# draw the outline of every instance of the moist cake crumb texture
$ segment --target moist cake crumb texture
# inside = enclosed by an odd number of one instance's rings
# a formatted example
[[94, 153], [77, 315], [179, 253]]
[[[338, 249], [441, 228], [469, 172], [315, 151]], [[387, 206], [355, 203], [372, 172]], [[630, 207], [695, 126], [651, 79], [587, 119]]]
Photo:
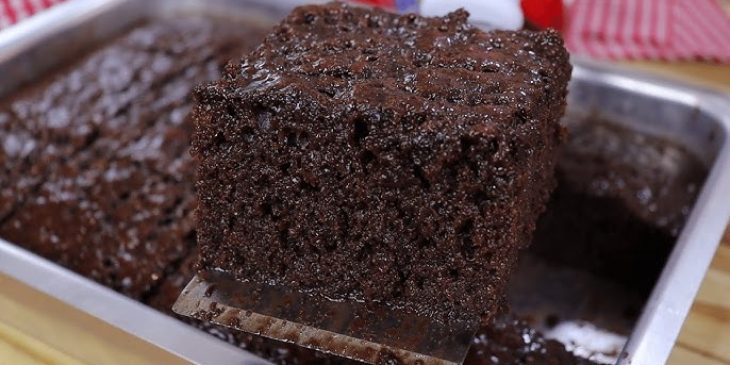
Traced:
[[555, 32], [484, 32], [468, 25], [466, 12], [460, 10], [440, 19], [395, 14], [334, 3], [297, 8], [266, 37], [263, 44], [239, 63], [229, 64], [222, 79], [198, 90], [192, 151], [200, 162], [197, 185], [199, 200], [197, 221], [201, 268], [226, 270], [239, 279], [281, 285], [334, 299], [375, 301], [444, 320], [477, 315], [487, 322], [500, 304], [505, 283], [520, 250], [528, 244], [537, 219], [553, 187], [553, 169], [561, 136], [559, 121], [565, 107], [566, 86], [571, 68], [560, 37]]
[[257, 41], [260, 30], [240, 29], [224, 22], [218, 24], [202, 19], [183, 18], [143, 25], [0, 103], [0, 163], [0, 236], [135, 299], [145, 298], [169, 272], [173, 271], [195, 244], [192, 213], [196, 204], [193, 191], [195, 164], [188, 152], [192, 125], [188, 117], [192, 104], [192, 90], [197, 84], [218, 78], [226, 61], [240, 56]]

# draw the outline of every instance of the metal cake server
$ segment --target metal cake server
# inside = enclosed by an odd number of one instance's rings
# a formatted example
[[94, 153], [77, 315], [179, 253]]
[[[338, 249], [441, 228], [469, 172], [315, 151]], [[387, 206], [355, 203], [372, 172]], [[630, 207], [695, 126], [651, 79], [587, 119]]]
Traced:
[[381, 304], [329, 300], [297, 292], [290, 291], [285, 288], [238, 281], [224, 273], [215, 271], [204, 271], [198, 273], [185, 288], [173, 306], [173, 311], [179, 314], [211, 322], [235, 329], [372, 364], [384, 361], [384, 355], [396, 357], [404, 364], [441, 365], [457, 365], [463, 362], [478, 327], [478, 318], [471, 321], [455, 321], [447, 324], [424, 317], [407, 314], [387, 308]]

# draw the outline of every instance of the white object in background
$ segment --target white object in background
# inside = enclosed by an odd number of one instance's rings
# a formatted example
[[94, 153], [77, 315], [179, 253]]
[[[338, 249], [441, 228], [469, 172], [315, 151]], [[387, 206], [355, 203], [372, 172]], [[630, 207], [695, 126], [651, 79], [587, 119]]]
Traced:
[[422, 0], [420, 6], [420, 11], [422, 15], [431, 16], [442, 16], [459, 8], [463, 8], [471, 14], [469, 22], [481, 25], [485, 25], [489, 28], [517, 30], [523, 26], [524, 19], [519, 0]]
[[625, 337], [619, 335], [597, 327], [589, 322], [577, 321], [566, 321], [559, 324], [554, 328], [544, 331], [547, 338], [553, 339], [565, 344], [567, 349], [579, 357], [586, 358], [601, 364], [615, 364], [626, 342]]

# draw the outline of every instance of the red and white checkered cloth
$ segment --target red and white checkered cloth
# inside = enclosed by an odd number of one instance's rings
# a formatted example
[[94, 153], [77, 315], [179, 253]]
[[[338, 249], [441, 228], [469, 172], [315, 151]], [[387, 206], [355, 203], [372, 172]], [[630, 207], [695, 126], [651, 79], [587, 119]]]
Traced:
[[573, 53], [586, 55], [597, 58], [614, 59], [689, 60], [702, 60], [730, 63], [730, 17], [717, 0], [575, 0], [568, 10], [568, 25], [565, 36], [568, 47]]
[[0, 0], [0, 29], [7, 27], [42, 10], [43, 10], [63, 1], [65, 0]]

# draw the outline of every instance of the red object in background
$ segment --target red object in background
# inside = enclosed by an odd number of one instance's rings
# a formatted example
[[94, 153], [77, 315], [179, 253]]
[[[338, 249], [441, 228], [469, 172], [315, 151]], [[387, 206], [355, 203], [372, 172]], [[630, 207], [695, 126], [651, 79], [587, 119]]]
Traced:
[[541, 29], [551, 28], [559, 30], [563, 30], [564, 20], [564, 9], [562, 0], [521, 0], [521, 5], [526, 20]]
[[0, 29], [7, 27], [35, 14], [36, 13], [65, 0], [0, 0]]

